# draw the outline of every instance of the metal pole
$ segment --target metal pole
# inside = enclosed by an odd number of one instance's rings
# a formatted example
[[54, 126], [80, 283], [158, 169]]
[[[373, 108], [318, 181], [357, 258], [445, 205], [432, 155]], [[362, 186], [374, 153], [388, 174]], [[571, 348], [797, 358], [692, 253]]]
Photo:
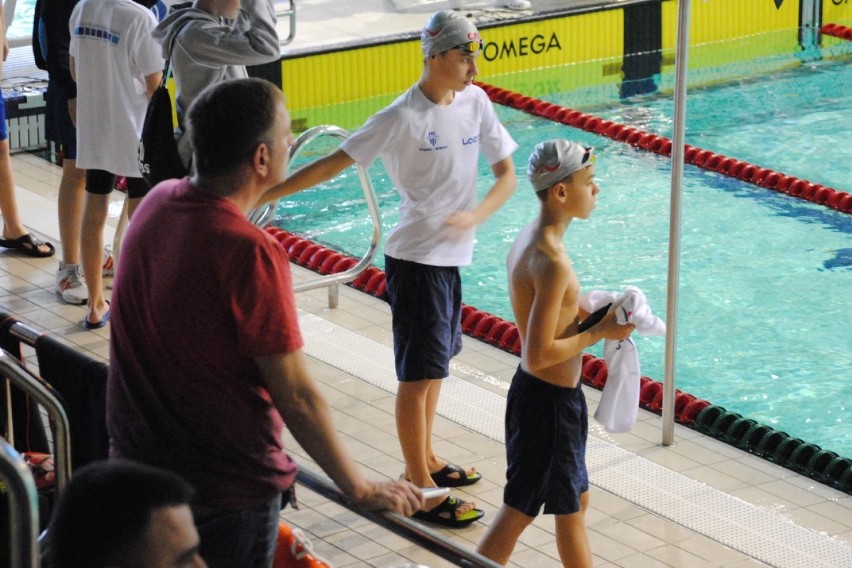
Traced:
[[665, 363], [662, 413], [663, 421], [662, 444], [667, 447], [673, 443], [674, 431], [675, 377], [677, 308], [679, 281], [682, 182], [685, 152], [686, 80], [688, 65], [690, 10], [690, 0], [678, 0], [678, 16], [676, 58], [676, 75], [674, 97], [674, 125], [672, 155], [669, 253], [668, 265], [667, 320]]

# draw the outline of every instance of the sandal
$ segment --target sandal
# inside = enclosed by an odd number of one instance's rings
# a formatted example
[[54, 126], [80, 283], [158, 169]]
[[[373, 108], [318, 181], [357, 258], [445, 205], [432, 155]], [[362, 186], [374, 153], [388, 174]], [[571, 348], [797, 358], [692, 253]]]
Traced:
[[461, 487], [471, 485], [479, 481], [482, 477], [481, 473], [475, 472], [468, 476], [461, 466], [448, 463], [444, 468], [437, 472], [430, 474], [430, 476], [437, 486], [442, 487]]
[[421, 510], [414, 513], [412, 517], [416, 519], [426, 521], [449, 528], [462, 528], [467, 526], [483, 517], [485, 513], [483, 510], [475, 508], [462, 514], [461, 516], [457, 516], [456, 511], [466, 502], [458, 498], [449, 495], [445, 500], [435, 507], [428, 511]]
[[[17, 250], [29, 256], [39, 258], [52, 257], [55, 253], [55, 248], [51, 243], [39, 240], [28, 233], [16, 239], [10, 239], [0, 238], [0, 247]], [[48, 251], [42, 251], [39, 247], [43, 245], [48, 246]]]

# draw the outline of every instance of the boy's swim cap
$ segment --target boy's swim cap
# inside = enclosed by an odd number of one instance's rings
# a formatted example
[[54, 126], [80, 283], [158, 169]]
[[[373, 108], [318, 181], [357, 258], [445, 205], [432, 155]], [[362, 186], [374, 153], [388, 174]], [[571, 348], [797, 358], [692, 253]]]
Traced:
[[527, 176], [536, 192], [545, 190], [579, 170], [594, 163], [593, 149], [562, 139], [556, 139], [539, 143], [529, 157], [527, 172]]

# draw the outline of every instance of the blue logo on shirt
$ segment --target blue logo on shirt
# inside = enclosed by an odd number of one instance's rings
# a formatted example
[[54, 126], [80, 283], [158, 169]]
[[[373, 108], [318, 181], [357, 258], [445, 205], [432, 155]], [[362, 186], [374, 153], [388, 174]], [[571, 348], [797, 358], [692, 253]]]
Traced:
[[462, 141], [463, 145], [466, 145], [475, 144], [478, 142], [479, 136], [475, 136], [468, 138], [464, 139], [463, 137]]

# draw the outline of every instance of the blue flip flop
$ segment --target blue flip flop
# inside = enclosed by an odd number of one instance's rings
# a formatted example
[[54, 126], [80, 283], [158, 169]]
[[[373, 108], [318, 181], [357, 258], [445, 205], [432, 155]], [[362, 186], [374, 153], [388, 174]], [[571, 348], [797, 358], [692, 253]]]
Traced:
[[[84, 319], [82, 323], [83, 327], [89, 330], [93, 330], [102, 328], [109, 322], [111, 314], [111, 310], [108, 308], [104, 315], [100, 320], [96, 322], [91, 322], [87, 320], [89, 319]], [[110, 302], [107, 302], [108, 307]]]

